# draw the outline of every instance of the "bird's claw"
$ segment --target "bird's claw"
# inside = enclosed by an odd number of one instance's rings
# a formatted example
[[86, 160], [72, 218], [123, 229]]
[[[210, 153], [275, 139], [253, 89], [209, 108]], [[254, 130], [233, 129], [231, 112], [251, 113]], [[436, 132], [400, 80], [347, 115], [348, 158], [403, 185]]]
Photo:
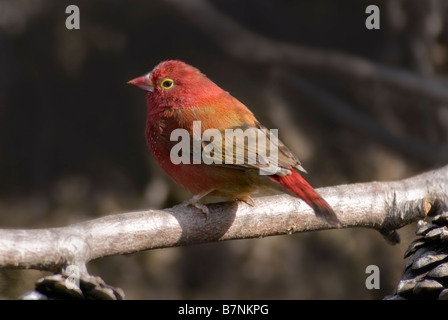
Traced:
[[193, 199], [191, 199], [186, 201], [182, 204], [185, 206], [192, 207], [194, 207], [200, 210], [207, 218], [210, 213], [210, 212], [208, 208], [205, 204], [199, 203], [200, 202], [190, 201]]
[[183, 202], [182, 204], [185, 206], [195, 207], [196, 208], [200, 210], [205, 216], [207, 218], [210, 212], [207, 206], [206, 205], [199, 202], [201, 198], [205, 197], [205, 196], [215, 190], [213, 190], [212, 188], [212, 190], [208, 190], [204, 192], [197, 194], [196, 194], [191, 198], [190, 199]]
[[249, 205], [250, 206], [254, 207], [255, 205], [255, 203], [253, 199], [249, 196], [245, 196], [235, 199], [238, 201], [242, 201]]
[[210, 212], [208, 208], [205, 204], [198, 203], [191, 205], [195, 207], [200, 210], [201, 210], [201, 212], [205, 215], [206, 219], [210, 213]]

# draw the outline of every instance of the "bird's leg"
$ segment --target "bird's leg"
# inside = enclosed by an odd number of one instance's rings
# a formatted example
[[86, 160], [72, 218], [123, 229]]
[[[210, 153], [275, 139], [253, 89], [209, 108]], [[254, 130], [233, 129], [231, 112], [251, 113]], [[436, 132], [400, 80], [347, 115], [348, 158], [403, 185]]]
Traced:
[[201, 210], [203, 214], [207, 217], [208, 213], [209, 215], [209, 210], [207, 206], [206, 205], [199, 202], [199, 200], [207, 195], [213, 191], [215, 191], [213, 189], [211, 190], [205, 191], [195, 195], [191, 198], [190, 199], [183, 202], [183, 205], [188, 206], [192, 206], [197, 208]]
[[236, 199], [238, 201], [242, 201], [249, 205], [253, 207], [255, 206], [255, 204], [252, 198], [248, 195], [247, 196], [243, 196]]

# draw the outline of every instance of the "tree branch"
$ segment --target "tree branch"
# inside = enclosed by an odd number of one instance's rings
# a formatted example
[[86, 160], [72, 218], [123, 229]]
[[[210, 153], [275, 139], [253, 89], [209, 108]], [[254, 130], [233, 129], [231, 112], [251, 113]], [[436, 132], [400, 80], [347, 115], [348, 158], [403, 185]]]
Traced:
[[[313, 102], [313, 107], [337, 121], [341, 123], [345, 126], [366, 134], [400, 152], [426, 163], [445, 163], [448, 159], [448, 148], [437, 144], [402, 136], [398, 136], [392, 133], [378, 123], [373, 119], [357, 111], [360, 108], [354, 108], [347, 103], [328, 92], [314, 85], [302, 77], [287, 71], [279, 70], [283, 76], [281, 81], [292, 88], [304, 98]], [[429, 153], [432, 157], [427, 157]]]
[[[28, 230], [0, 229], [0, 267], [17, 268], [29, 268], [53, 271], [64, 268], [68, 265], [78, 265], [83, 273], [88, 273], [84, 265], [91, 260], [112, 255], [136, 252], [144, 250], [226, 240], [263, 237], [269, 236], [327, 229], [332, 227], [315, 217], [314, 213], [303, 201], [287, 195], [278, 195], [255, 199], [255, 208], [239, 202], [228, 202], [209, 205], [211, 214], [207, 217], [191, 207], [177, 206], [164, 210], [150, 210], [112, 215], [60, 228]], [[393, 182], [375, 182], [336, 186], [318, 189], [319, 193], [325, 198], [334, 209], [340, 220], [343, 228], [358, 227], [376, 228], [391, 240], [397, 235], [391, 231], [425, 217], [433, 203], [439, 200], [447, 201], [448, 195], [448, 166], [404, 180]]]
[[295, 44], [282, 42], [267, 38], [249, 30], [221, 12], [205, 0], [188, 1], [178, 0], [165, 0], [181, 15], [187, 19], [190, 23], [209, 35], [211, 40], [215, 42], [224, 51], [235, 58], [252, 63], [260, 63], [277, 66], [294, 67], [304, 69], [321, 71], [347, 77], [357, 81], [377, 81], [398, 89], [436, 101], [446, 103], [448, 102], [448, 90], [445, 84], [436, 78], [426, 79], [415, 74], [401, 69], [391, 67], [355, 56], [335, 51], [325, 51]]

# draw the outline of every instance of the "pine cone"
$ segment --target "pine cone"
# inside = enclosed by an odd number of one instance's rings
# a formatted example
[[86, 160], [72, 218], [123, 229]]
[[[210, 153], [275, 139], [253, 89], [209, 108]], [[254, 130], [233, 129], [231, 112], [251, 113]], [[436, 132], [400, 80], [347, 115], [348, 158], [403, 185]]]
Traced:
[[409, 258], [406, 265], [402, 278], [399, 282], [395, 290], [394, 295], [386, 297], [386, 299], [448, 299], [448, 210], [435, 216], [431, 222], [419, 221], [416, 235], [420, 237], [413, 241], [405, 253], [403, 258]]
[[108, 285], [100, 278], [92, 276], [81, 277], [79, 280], [79, 286], [69, 287], [66, 283], [67, 277], [60, 274], [54, 274], [37, 280], [35, 290], [26, 293], [19, 298], [23, 300], [71, 299], [108, 300], [120, 300], [124, 299], [124, 292], [119, 288], [115, 288]]

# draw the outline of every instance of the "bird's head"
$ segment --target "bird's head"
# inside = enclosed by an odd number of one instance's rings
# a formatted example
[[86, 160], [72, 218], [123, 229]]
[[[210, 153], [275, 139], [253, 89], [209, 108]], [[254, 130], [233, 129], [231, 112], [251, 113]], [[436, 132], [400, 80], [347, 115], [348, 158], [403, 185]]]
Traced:
[[160, 63], [150, 72], [144, 75], [129, 81], [128, 83], [134, 85], [147, 92], [147, 97], [148, 103], [154, 107], [162, 105], [172, 107], [186, 107], [204, 99], [214, 94], [220, 90], [216, 85], [197, 69], [179, 60], [169, 60]]

